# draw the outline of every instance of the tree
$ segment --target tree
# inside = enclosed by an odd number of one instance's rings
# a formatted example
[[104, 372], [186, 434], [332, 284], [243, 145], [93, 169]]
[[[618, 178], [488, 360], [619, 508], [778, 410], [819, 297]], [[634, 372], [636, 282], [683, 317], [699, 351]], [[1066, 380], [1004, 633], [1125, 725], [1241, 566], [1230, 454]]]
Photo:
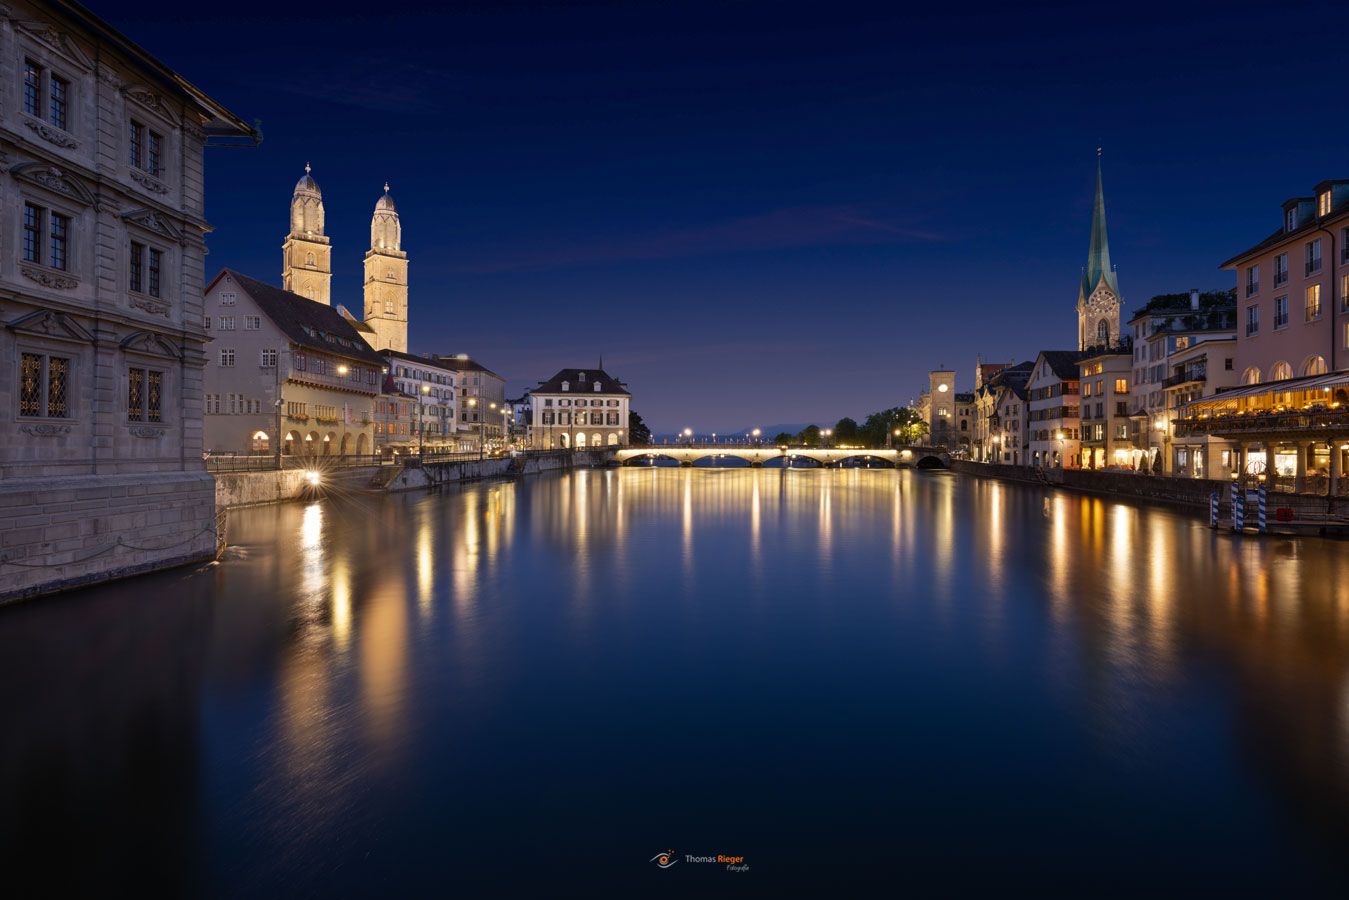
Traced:
[[821, 430], [818, 425], [811, 424], [802, 430], [798, 436], [800, 443], [806, 446], [819, 446], [821, 442]]
[[773, 439], [773, 443], [780, 445], [789, 445], [795, 442], [796, 438], [794, 436], [784, 432], [779, 432]]
[[635, 411], [630, 411], [628, 420], [629, 442], [633, 445], [650, 445], [652, 435], [649, 428]]
[[[895, 407], [870, 414], [859, 430], [859, 442], [866, 446], [876, 448], [888, 446], [893, 441], [899, 443], [913, 443], [921, 439], [927, 431], [927, 426], [910, 407]], [[899, 437], [892, 436], [895, 429], [900, 431]]]
[[851, 418], [844, 417], [835, 424], [833, 438], [835, 444], [856, 444], [859, 440], [859, 427], [857, 422]]

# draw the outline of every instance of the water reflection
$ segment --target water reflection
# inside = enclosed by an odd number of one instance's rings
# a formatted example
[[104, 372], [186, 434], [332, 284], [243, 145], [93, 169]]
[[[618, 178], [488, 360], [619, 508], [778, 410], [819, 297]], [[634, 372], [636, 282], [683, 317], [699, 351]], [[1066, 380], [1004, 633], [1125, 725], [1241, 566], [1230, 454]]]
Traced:
[[[510, 858], [525, 840], [545, 862], [573, 867], [596, 845], [696, 844], [733, 816], [747, 845], [788, 873], [795, 854], [840, 851], [878, 861], [901, 846], [913, 873], [950, 869], [952, 823], [1016, 814], [1021, 825], [988, 841], [987, 862], [1015, 869], [1053, 845], [1085, 865], [1151, 877], [1191, 865], [1230, 887], [1310, 885], [1343, 865], [1334, 847], [1349, 834], [1349, 556], [1335, 542], [1233, 539], [1174, 511], [939, 473], [881, 470], [646, 469], [585, 472], [415, 495], [340, 499], [234, 513], [238, 556], [201, 572], [175, 572], [0, 611], [0, 690], [11, 726], [0, 737], [0, 844], [22, 855], [71, 837], [97, 844], [89, 871], [130, 879], [124, 863], [150, 834], [173, 855], [145, 884], [183, 894], [225, 883], [260, 893], [438, 886], [449, 864], [475, 884], [474, 860]], [[113, 825], [133, 808], [140, 835]], [[1186, 860], [1176, 858], [1174, 835], [1185, 834]], [[903, 798], [904, 817], [881, 814]]]

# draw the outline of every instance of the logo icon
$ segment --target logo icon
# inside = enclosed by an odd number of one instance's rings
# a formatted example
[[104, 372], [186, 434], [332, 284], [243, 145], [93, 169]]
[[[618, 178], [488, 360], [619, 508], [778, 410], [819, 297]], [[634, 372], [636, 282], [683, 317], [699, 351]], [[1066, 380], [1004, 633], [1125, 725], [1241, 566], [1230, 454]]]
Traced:
[[663, 869], [668, 869], [678, 862], [673, 850], [667, 850], [659, 853], [652, 857], [650, 861], [654, 863], [659, 867]]

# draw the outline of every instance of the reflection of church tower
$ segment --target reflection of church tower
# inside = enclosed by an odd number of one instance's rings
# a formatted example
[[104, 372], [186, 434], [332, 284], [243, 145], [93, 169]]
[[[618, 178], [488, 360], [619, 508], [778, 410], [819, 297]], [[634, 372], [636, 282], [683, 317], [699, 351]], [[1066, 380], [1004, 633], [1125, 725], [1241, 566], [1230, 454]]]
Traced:
[[291, 204], [290, 231], [283, 245], [283, 288], [318, 302], [330, 305], [331, 268], [329, 239], [324, 234], [324, 210], [321, 192], [310, 174], [310, 166], [306, 163], [304, 176], [297, 182]]
[[387, 182], [383, 194], [377, 202], [371, 224], [371, 248], [365, 256], [364, 321], [376, 334], [370, 341], [375, 350], [389, 349], [407, 353], [408, 311], [408, 255], [401, 250], [401, 225]]
[[1120, 337], [1120, 310], [1121, 302], [1116, 273], [1111, 265], [1107, 234], [1099, 149], [1098, 151], [1097, 185], [1093, 209], [1088, 264], [1083, 273], [1077, 306], [1080, 350], [1099, 345], [1116, 343]]

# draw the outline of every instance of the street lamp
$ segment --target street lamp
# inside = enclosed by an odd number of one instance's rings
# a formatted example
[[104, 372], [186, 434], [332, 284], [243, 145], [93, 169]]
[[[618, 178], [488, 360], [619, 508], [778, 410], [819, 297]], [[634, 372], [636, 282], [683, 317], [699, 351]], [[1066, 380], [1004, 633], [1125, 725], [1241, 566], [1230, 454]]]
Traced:
[[690, 446], [692, 446], [692, 437], [693, 433], [691, 429], [686, 427], [683, 431], [683, 434]]
[[761, 434], [761, 429], [756, 427], [752, 430], [751, 434], [753, 439], [753, 443], [757, 446], [759, 442], [759, 438]]
[[1054, 438], [1060, 447], [1057, 452], [1059, 467], [1064, 469], [1063, 448], [1063, 432], [1059, 430], [1055, 432]]
[[832, 429], [826, 429], [821, 433], [825, 440], [825, 445], [828, 446], [830, 442], [829, 440], [832, 435]]

